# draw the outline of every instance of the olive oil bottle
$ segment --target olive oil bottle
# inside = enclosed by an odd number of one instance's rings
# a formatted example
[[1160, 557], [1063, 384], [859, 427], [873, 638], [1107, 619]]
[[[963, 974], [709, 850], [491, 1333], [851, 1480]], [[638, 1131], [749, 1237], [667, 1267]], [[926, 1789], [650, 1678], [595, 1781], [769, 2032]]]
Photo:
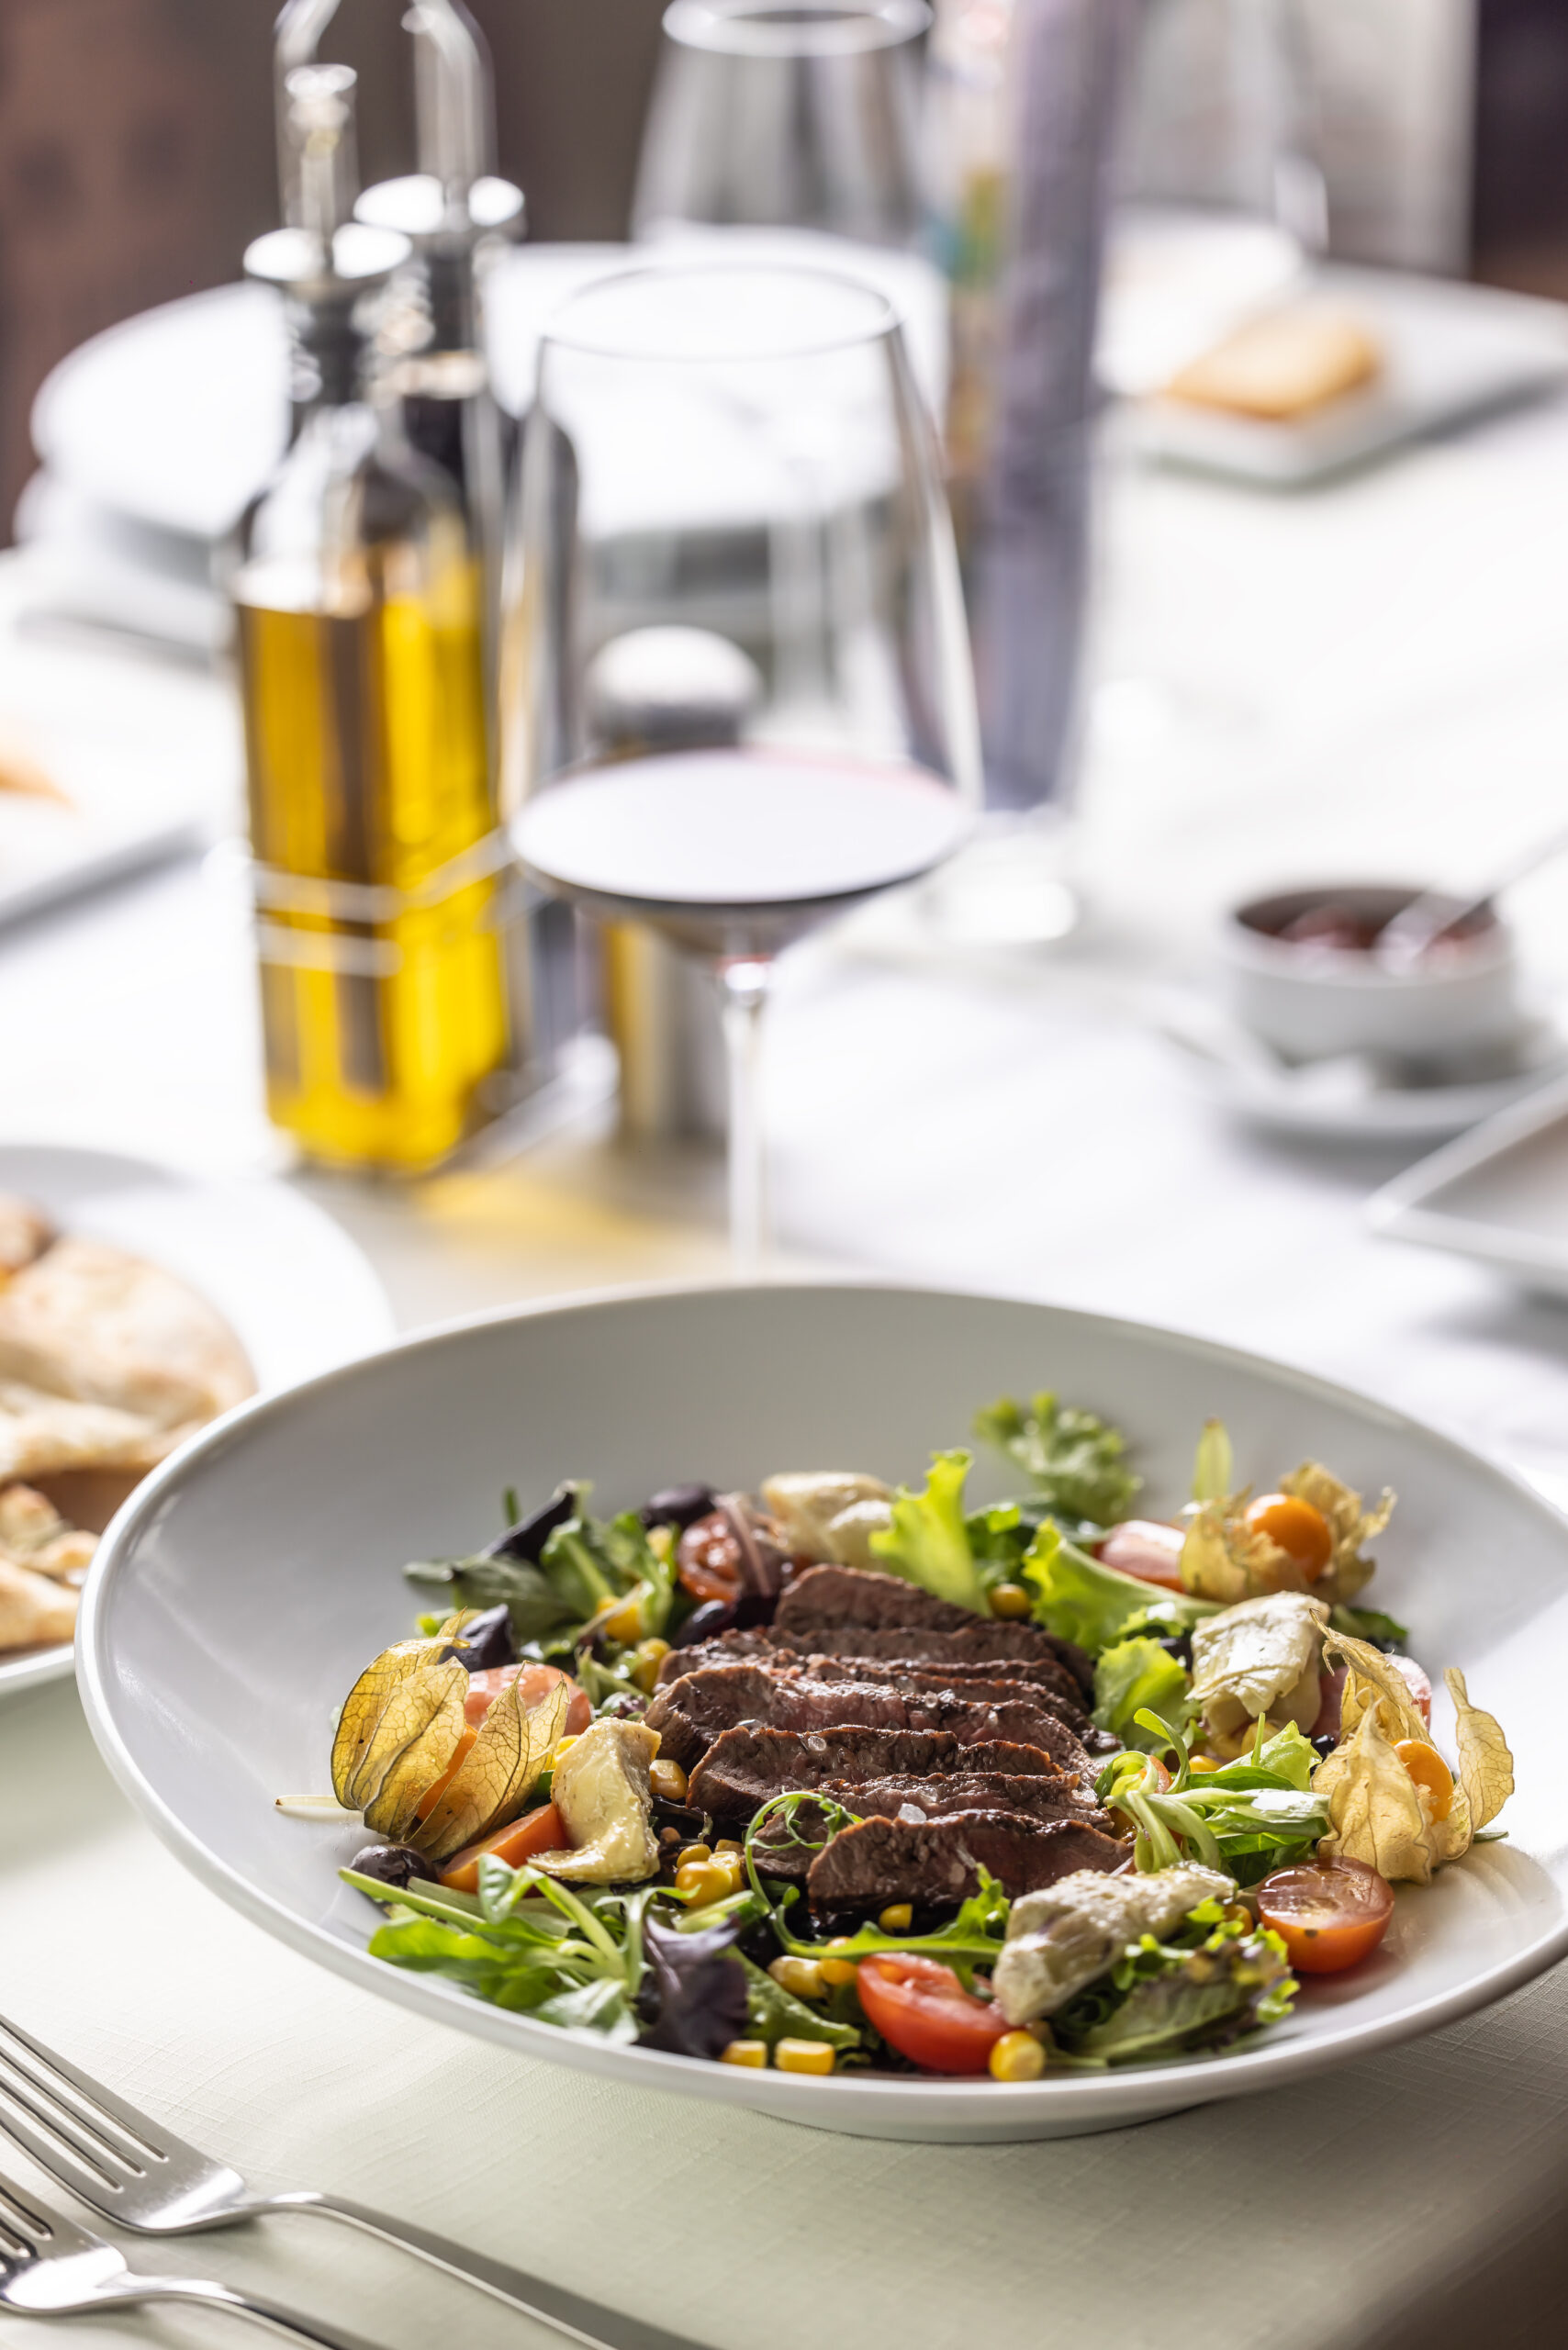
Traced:
[[482, 566], [451, 477], [407, 445], [394, 406], [376, 397], [375, 300], [410, 253], [407, 239], [350, 221], [353, 77], [347, 67], [300, 67], [287, 77], [288, 126], [301, 179], [294, 226], [258, 240], [245, 257], [248, 273], [282, 287], [295, 345], [295, 437], [277, 476], [247, 516], [233, 590], [241, 676], [269, 1113], [310, 1158], [340, 1165], [413, 1170], [431, 1166], [509, 1102], [513, 1034], [509, 1007], [510, 850], [498, 826], [487, 728]]

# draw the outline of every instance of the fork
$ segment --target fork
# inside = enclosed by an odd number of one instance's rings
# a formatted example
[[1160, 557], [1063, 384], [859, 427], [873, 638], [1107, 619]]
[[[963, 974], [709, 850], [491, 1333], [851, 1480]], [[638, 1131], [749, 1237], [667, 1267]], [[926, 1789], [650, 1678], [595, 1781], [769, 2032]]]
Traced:
[[252, 2188], [236, 2170], [201, 2154], [0, 2016], [0, 2131], [58, 2183], [111, 2224], [133, 2232], [164, 2238], [217, 2229], [276, 2212], [307, 2212], [334, 2219], [401, 2248], [530, 2315], [590, 2350], [695, 2350], [689, 2341], [513, 2269], [436, 2234], [349, 2199], [305, 2188], [267, 2193]]
[[57, 2214], [0, 2176], [0, 2308], [36, 2317], [67, 2317], [159, 2301], [180, 2301], [219, 2309], [248, 2319], [297, 2344], [318, 2344], [318, 2350], [373, 2350], [362, 2338], [303, 2315], [263, 2297], [244, 2294], [216, 2281], [133, 2272], [117, 2248]]

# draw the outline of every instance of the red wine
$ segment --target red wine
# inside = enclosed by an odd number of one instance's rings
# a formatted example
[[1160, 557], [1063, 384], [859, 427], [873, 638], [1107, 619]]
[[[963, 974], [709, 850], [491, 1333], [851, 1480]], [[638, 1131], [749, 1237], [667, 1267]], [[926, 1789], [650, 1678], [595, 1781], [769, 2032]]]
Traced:
[[768, 953], [861, 898], [926, 873], [957, 848], [969, 831], [972, 811], [956, 790], [920, 767], [803, 753], [719, 749], [673, 754], [588, 768], [551, 787], [528, 805], [518, 821], [515, 838], [522, 861], [543, 885], [612, 918], [652, 921], [703, 953]]

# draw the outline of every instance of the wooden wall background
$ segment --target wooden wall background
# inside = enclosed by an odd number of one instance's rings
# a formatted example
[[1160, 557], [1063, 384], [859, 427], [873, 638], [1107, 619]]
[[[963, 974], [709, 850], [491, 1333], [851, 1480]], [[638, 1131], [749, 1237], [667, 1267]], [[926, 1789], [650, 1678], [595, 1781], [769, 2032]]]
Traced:
[[[0, 540], [32, 464], [27, 421], [33, 393], [51, 364], [88, 335], [150, 305], [235, 277], [243, 243], [277, 218], [269, 46], [276, 0], [0, 0]], [[534, 232], [544, 238], [614, 237], [623, 232], [664, 0], [470, 0], [489, 38], [496, 64], [500, 168], [526, 186]], [[359, 67], [363, 83], [362, 158], [368, 178], [410, 167], [413, 143], [400, 0], [344, 0], [326, 49]]]

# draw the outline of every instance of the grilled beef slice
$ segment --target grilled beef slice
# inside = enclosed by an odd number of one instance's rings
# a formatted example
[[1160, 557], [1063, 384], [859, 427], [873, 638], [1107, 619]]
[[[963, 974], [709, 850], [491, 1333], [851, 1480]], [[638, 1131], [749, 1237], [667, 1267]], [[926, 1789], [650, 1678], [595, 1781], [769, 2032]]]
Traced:
[[747, 1822], [766, 1801], [783, 1792], [895, 1778], [924, 1783], [947, 1773], [981, 1771], [1068, 1785], [1059, 1766], [1040, 1748], [999, 1740], [964, 1747], [950, 1734], [843, 1727], [802, 1734], [749, 1723], [724, 1732], [716, 1740], [690, 1776], [689, 1803], [728, 1824]]
[[917, 1693], [946, 1690], [970, 1702], [1021, 1702], [1036, 1705], [1060, 1720], [1087, 1744], [1092, 1723], [1070, 1683], [1066, 1692], [1051, 1684], [1014, 1678], [1006, 1660], [990, 1667], [957, 1669], [908, 1661], [818, 1657], [801, 1658], [781, 1651], [774, 1660], [775, 1670], [793, 1671], [799, 1678], [832, 1683], [856, 1682]]
[[898, 1818], [869, 1818], [834, 1836], [811, 1864], [806, 1879], [808, 1900], [815, 1909], [879, 1908], [894, 1902], [945, 1903], [959, 1900], [978, 1890], [981, 1866], [999, 1882], [1010, 1898], [1046, 1886], [1080, 1869], [1114, 1870], [1127, 1860], [1127, 1848], [1091, 1826], [1066, 1820], [1045, 1822], [1009, 1811], [979, 1810], [954, 1814], [916, 1825]]
[[722, 1732], [745, 1720], [802, 1732], [841, 1725], [890, 1729], [950, 1730], [962, 1745], [1000, 1739], [1041, 1747], [1067, 1770], [1087, 1780], [1092, 1768], [1087, 1751], [1071, 1731], [1041, 1704], [1023, 1701], [969, 1702], [946, 1688], [908, 1693], [876, 1684], [815, 1682], [751, 1664], [700, 1669], [657, 1691], [644, 1719], [661, 1737], [661, 1751], [689, 1771]]
[[[882, 1817], [913, 1823], [961, 1812], [1003, 1812], [1041, 1821], [1071, 1820], [1109, 1832], [1110, 1821], [1076, 1782], [1064, 1776], [1026, 1776], [1004, 1771], [957, 1769], [926, 1776], [893, 1775], [864, 1783], [826, 1780], [816, 1792], [859, 1818]], [[819, 1847], [828, 1841], [828, 1818], [813, 1800], [800, 1805], [788, 1821], [770, 1821], [755, 1845], [758, 1866], [765, 1874], [797, 1882], [804, 1878]]]
[[[797, 1648], [831, 1652], [887, 1655], [892, 1652], [881, 1644], [890, 1634], [914, 1631], [944, 1638], [940, 1662], [956, 1662], [966, 1652], [982, 1661], [993, 1653], [1019, 1653], [1055, 1658], [1069, 1668], [1085, 1697], [1092, 1700], [1092, 1663], [1081, 1648], [1025, 1622], [988, 1618], [932, 1596], [902, 1577], [825, 1564], [808, 1569], [785, 1588], [773, 1620], [773, 1637]], [[906, 1646], [900, 1653], [919, 1652]]]
[[[964, 1695], [964, 1684], [972, 1680], [1025, 1683], [1063, 1702], [1052, 1706], [1081, 1735], [1089, 1719], [1075, 1676], [1054, 1657], [1014, 1654], [947, 1660], [921, 1653], [918, 1630], [908, 1630], [909, 1653], [885, 1647], [871, 1656], [821, 1646], [802, 1633], [801, 1647], [783, 1645], [764, 1632], [729, 1633], [684, 1650], [673, 1650], [661, 1661], [657, 1684], [664, 1685], [693, 1670], [742, 1662], [809, 1670], [814, 1678], [894, 1682], [909, 1676], [922, 1676], [922, 1686], [951, 1685]], [[955, 1635], [933, 1635], [933, 1639], [953, 1639]]]

